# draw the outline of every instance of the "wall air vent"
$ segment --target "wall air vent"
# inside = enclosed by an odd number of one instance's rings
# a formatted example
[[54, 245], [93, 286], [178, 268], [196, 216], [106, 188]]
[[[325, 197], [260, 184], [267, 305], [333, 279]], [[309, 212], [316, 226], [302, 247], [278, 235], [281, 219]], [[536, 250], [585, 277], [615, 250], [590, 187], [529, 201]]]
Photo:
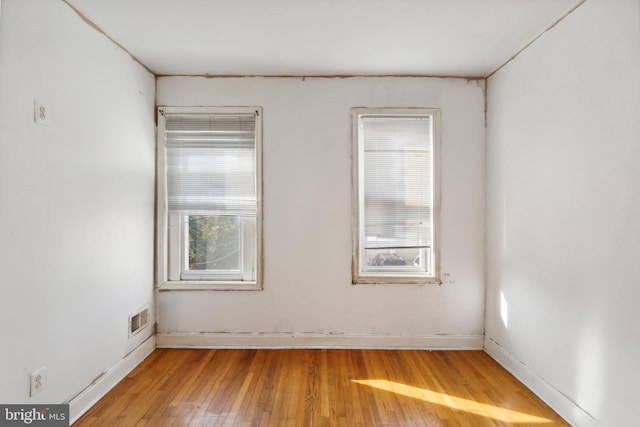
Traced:
[[134, 314], [129, 316], [129, 337], [134, 336], [147, 326], [148, 322], [148, 308], [143, 308], [143, 309]]

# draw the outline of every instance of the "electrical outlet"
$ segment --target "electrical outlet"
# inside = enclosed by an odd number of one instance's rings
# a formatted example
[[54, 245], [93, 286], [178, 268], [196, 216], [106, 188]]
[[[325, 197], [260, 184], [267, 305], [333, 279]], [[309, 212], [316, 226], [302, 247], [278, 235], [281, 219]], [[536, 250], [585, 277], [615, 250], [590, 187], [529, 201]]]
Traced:
[[46, 368], [44, 366], [30, 374], [30, 396], [33, 396], [43, 390], [46, 384]]
[[49, 111], [48, 106], [41, 101], [35, 100], [34, 103], [34, 119], [35, 123], [43, 125], [49, 125]]

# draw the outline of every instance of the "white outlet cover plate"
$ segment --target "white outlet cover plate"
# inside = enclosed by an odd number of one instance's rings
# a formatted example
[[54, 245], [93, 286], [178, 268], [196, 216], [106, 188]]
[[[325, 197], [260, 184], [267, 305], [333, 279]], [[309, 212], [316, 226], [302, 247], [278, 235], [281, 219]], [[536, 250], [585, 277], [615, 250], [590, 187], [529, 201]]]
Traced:
[[37, 370], [30, 374], [30, 396], [33, 396], [43, 390], [46, 384], [47, 377], [46, 376], [46, 367], [43, 366]]
[[35, 99], [34, 104], [34, 119], [35, 123], [48, 126], [50, 122], [49, 119], [49, 109], [47, 105], [43, 102]]

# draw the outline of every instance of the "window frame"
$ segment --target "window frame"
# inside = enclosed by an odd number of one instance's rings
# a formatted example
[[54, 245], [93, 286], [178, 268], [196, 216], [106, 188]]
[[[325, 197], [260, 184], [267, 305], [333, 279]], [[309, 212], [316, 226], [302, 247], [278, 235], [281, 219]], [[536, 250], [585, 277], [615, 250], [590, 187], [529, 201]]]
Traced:
[[[263, 290], [263, 241], [262, 160], [262, 107], [189, 107], [159, 106], [157, 110], [158, 118], [156, 139], [157, 143], [156, 202], [157, 206], [156, 210], [157, 220], [156, 235], [157, 245], [156, 266], [157, 288], [162, 291], [183, 290]], [[186, 275], [195, 279], [184, 279], [182, 273], [187, 243], [184, 239], [187, 228], [184, 219], [185, 215], [169, 213], [167, 202], [167, 184], [165, 126], [164, 114], [255, 114], [255, 158], [256, 188], [255, 275], [254, 280], [231, 280], [222, 274], [219, 279], [215, 279], [216, 274], [199, 276], [191, 273]], [[245, 236], [247, 233], [242, 232], [240, 237], [243, 247], [243, 256], [254, 250], [247, 250], [247, 242], [253, 243], [253, 238]], [[244, 273], [248, 270], [245, 264]]]
[[[416, 107], [404, 108], [397, 108], [383, 107], [379, 108], [367, 107], [353, 107], [352, 112], [352, 201], [353, 205], [352, 226], [352, 284], [441, 284], [440, 249], [440, 213], [441, 197], [440, 174], [440, 109]], [[433, 135], [432, 148], [433, 191], [432, 224], [433, 239], [431, 252], [432, 260], [432, 273], [412, 271], [408, 269], [388, 269], [378, 272], [374, 269], [364, 270], [363, 259], [364, 250], [361, 246], [362, 226], [361, 215], [363, 199], [362, 195], [364, 160], [361, 155], [360, 119], [364, 116], [377, 116], [430, 116], [432, 120], [432, 131]]]

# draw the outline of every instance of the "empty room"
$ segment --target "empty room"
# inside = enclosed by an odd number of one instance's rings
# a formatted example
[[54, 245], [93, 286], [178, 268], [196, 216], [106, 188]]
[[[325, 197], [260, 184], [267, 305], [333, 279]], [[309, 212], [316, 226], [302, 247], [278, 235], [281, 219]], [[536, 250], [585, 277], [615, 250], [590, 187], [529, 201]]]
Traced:
[[0, 0], [0, 323], [0, 425], [149, 426], [372, 426], [498, 426], [521, 425], [628, 426], [638, 424], [635, 408], [640, 369], [640, 147], [640, 0]]

